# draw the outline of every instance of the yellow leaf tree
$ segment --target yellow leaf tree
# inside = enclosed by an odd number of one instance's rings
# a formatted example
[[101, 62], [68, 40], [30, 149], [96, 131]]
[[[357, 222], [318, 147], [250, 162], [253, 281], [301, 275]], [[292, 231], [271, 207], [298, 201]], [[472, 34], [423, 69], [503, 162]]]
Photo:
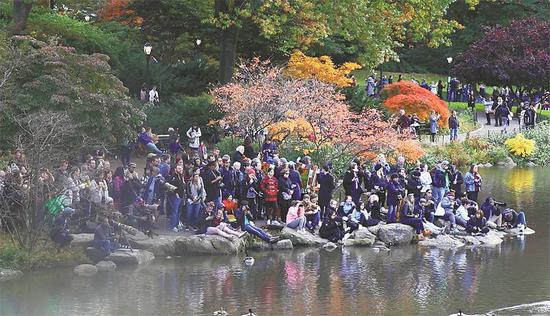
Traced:
[[341, 88], [352, 86], [353, 80], [347, 76], [354, 70], [362, 68], [359, 64], [347, 62], [338, 67], [336, 67], [329, 56], [311, 57], [306, 55], [300, 51], [295, 51], [291, 56], [286, 69], [286, 74], [296, 78], [305, 79], [313, 79], [327, 83], [333, 84]]

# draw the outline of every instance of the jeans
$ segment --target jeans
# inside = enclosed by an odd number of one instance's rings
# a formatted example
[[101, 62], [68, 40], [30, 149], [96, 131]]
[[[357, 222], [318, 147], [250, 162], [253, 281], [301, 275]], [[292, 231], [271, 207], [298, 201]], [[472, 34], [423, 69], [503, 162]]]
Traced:
[[297, 218], [286, 224], [287, 227], [298, 230], [303, 229], [305, 226], [306, 220], [305, 216], [300, 216], [302, 217]]
[[524, 212], [518, 212], [518, 223], [520, 224], [524, 224], [522, 225], [527, 226], [525, 214]]
[[270, 241], [270, 236], [262, 230], [259, 228], [252, 225], [247, 224], [243, 226], [243, 231], [245, 231], [251, 234], [252, 235], [256, 236], [265, 241], [268, 242]]
[[479, 191], [468, 191], [467, 194], [468, 199], [473, 201], [477, 203]]
[[186, 220], [186, 224], [191, 226], [196, 228], [197, 224], [198, 218], [201, 205], [200, 203], [189, 203], [187, 206]]
[[397, 205], [388, 205], [387, 220], [388, 223], [395, 223], [396, 221], [396, 219]]
[[455, 220], [456, 224], [457, 224], [465, 228], [467, 227], [467, 221], [457, 216], [455, 216]]
[[314, 229], [315, 228], [319, 225], [320, 219], [321, 217], [319, 212], [317, 212], [317, 213], [309, 215], [306, 215], [306, 227], [310, 229]]
[[458, 128], [451, 128], [450, 131], [450, 138], [451, 142], [453, 140], [457, 140], [458, 136]]
[[94, 247], [98, 249], [102, 250], [109, 254], [115, 251], [118, 247], [119, 246], [114, 243], [113, 243], [109, 240], [94, 240], [93, 243]]
[[146, 146], [148, 150], [158, 155], [162, 155], [163, 154], [161, 150], [159, 150], [155, 144], [151, 142], [149, 143], [147, 143]]
[[448, 211], [446, 210], [444, 215], [439, 218], [442, 218], [444, 220], [449, 221], [451, 225], [451, 227], [455, 227], [456, 225], [456, 218], [452, 212], [453, 211]]
[[445, 195], [446, 191], [445, 187], [436, 187], [434, 185], [432, 191], [433, 195], [433, 199], [436, 206], [440, 203], [442, 199]]
[[170, 218], [169, 229], [172, 229], [177, 227], [179, 222], [179, 216], [180, 212], [179, 211], [182, 200], [182, 199], [174, 195], [170, 197], [171, 211]]

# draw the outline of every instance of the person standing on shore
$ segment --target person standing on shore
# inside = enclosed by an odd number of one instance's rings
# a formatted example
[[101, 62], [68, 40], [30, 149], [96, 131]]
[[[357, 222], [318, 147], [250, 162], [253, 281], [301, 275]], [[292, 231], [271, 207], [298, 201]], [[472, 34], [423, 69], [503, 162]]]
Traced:
[[458, 129], [460, 124], [459, 123], [457, 116], [456, 111], [453, 110], [448, 120], [448, 124], [450, 131], [450, 141], [456, 141], [458, 138]]
[[481, 190], [482, 179], [478, 172], [478, 168], [475, 164], [470, 166], [470, 170], [464, 175], [463, 179], [468, 199], [473, 201], [477, 203], [479, 191]]
[[435, 142], [435, 135], [437, 134], [438, 130], [438, 121], [440, 120], [441, 116], [442, 115], [436, 114], [436, 112], [432, 110], [432, 111], [429, 118], [430, 129], [431, 141], [432, 143]]

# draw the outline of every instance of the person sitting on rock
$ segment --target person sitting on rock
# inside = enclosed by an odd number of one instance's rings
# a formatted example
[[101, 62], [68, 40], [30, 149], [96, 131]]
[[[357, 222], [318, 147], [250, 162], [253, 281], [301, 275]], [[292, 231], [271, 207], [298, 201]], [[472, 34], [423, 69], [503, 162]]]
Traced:
[[444, 209], [444, 214], [439, 216], [437, 214], [436, 217], [450, 222], [450, 229], [451, 233], [457, 233], [458, 231], [456, 227], [456, 218], [454, 214], [455, 201], [454, 198], [454, 191], [450, 191], [442, 198], [439, 206]]
[[218, 235], [230, 240], [234, 240], [235, 236], [240, 237], [244, 236], [247, 232], [238, 232], [230, 228], [229, 224], [223, 222], [223, 213], [221, 209], [215, 210], [215, 201], [211, 201], [207, 203], [205, 211], [205, 216], [203, 220], [204, 224], [202, 232], [207, 235]]
[[487, 221], [482, 210], [478, 209], [475, 214], [475, 216], [470, 217], [470, 218], [467, 223], [467, 227], [466, 228], [467, 232], [473, 235], [482, 234], [486, 234], [489, 232], [489, 228], [487, 225]]
[[426, 232], [423, 223], [423, 214], [419, 212], [415, 212], [420, 209], [415, 208], [415, 201], [414, 194], [408, 194], [404, 201], [400, 211], [401, 211], [401, 215], [400, 220], [402, 224], [408, 225], [414, 228], [418, 237], [418, 240], [424, 240], [424, 235]]
[[435, 202], [434, 202], [432, 193], [431, 189], [429, 189], [424, 192], [423, 198], [421, 198], [417, 204], [421, 204], [422, 199], [424, 202], [423, 208], [424, 210], [424, 218], [425, 218], [427, 222], [434, 223], [435, 217]]
[[[374, 226], [378, 225], [379, 222], [380, 221], [371, 217], [371, 213], [366, 210], [365, 204], [361, 201], [360, 201], [358, 206], [354, 210], [351, 215], [350, 220], [355, 223], [359, 225], [367, 227], [370, 226]], [[379, 197], [375, 195], [371, 195], [371, 197], [373, 196], [377, 198]]]
[[52, 240], [62, 248], [67, 246], [71, 243], [74, 238], [69, 232], [70, 217], [74, 214], [74, 209], [68, 207], [64, 207], [66, 208], [55, 218], [52, 230], [50, 235]]
[[338, 216], [342, 218], [349, 217], [350, 217], [353, 211], [355, 210], [356, 206], [354, 202], [353, 201], [352, 196], [348, 195], [345, 201], [341, 203], [338, 209]]
[[507, 208], [502, 213], [502, 215], [503, 225], [509, 228], [519, 228], [520, 232], [524, 232], [523, 231], [527, 225], [526, 222], [525, 213], [523, 212], [517, 212], [513, 209]]
[[304, 206], [302, 201], [292, 201], [286, 217], [286, 227], [294, 229], [300, 232], [304, 232], [306, 221]]
[[365, 207], [366, 212], [370, 214], [370, 218], [379, 222], [382, 221], [382, 217], [381, 210], [382, 209], [381, 205], [379, 201], [379, 196], [376, 194], [371, 194], [368, 199], [366, 204]]
[[304, 212], [306, 219], [306, 226], [310, 231], [314, 231], [319, 226], [320, 220], [320, 208], [317, 202], [317, 196], [314, 192], [311, 195], [307, 194], [303, 195], [303, 203], [305, 212]]
[[250, 233], [250, 234], [258, 237], [264, 241], [271, 244], [279, 241], [279, 237], [275, 237], [271, 236], [260, 228], [256, 226], [252, 220], [253, 218], [250, 210], [248, 201], [245, 200], [241, 202], [241, 207], [235, 211], [236, 217], [242, 231]]
[[94, 237], [93, 244], [95, 248], [102, 250], [108, 254], [114, 252], [119, 246], [115, 240], [115, 236], [111, 226], [108, 218], [105, 217], [100, 220], [100, 222], [95, 229], [94, 233]]
[[[327, 218], [323, 221], [321, 226], [319, 232], [320, 237], [328, 240], [334, 243], [340, 241], [344, 237], [345, 233], [343, 224], [342, 219], [338, 216], [336, 211], [332, 210]], [[331, 205], [333, 201], [336, 203], [333, 199]]]

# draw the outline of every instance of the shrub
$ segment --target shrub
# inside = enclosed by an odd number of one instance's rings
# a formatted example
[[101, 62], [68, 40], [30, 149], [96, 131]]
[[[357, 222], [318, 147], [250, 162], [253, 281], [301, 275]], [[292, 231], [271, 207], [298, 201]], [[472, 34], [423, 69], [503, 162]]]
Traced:
[[534, 153], [535, 147], [535, 140], [526, 139], [522, 133], [516, 135], [516, 136], [505, 141], [505, 144], [512, 154], [516, 156], [522, 157], [524, 158], [530, 156]]
[[384, 101], [383, 103], [390, 113], [396, 113], [400, 110], [405, 110], [406, 113], [416, 113], [421, 120], [428, 120], [431, 112], [433, 110], [441, 116], [439, 123], [440, 126], [447, 126], [448, 120], [450, 113], [447, 104], [431, 92], [421, 87], [416, 83], [408, 81], [403, 81], [387, 85], [386, 85], [381, 94]]

